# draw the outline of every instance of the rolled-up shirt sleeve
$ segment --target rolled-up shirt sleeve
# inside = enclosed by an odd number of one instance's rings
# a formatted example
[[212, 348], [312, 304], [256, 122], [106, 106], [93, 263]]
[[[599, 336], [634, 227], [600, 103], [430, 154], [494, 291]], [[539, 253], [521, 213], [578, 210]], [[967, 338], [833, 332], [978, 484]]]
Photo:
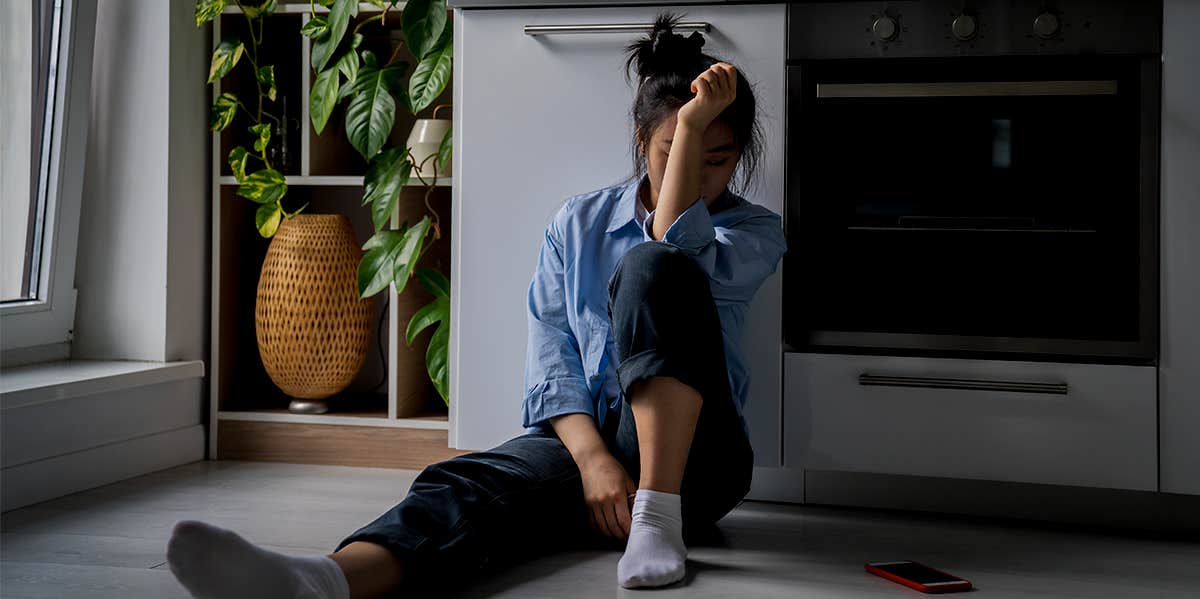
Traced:
[[696, 200], [669, 226], [661, 240], [656, 240], [652, 234], [656, 209], [651, 211], [643, 223], [643, 240], [648, 241], [660, 241], [681, 249], [693, 258], [709, 276], [714, 300], [717, 304], [749, 302], [768, 276], [774, 273], [787, 248], [781, 217], [765, 207], [753, 205], [744, 218], [739, 218], [725, 226], [715, 226], [702, 196]]
[[569, 325], [567, 317], [567, 301], [564, 285], [564, 260], [557, 216], [547, 227], [534, 274], [527, 295], [528, 338], [524, 377], [525, 394], [522, 410], [522, 426], [529, 432], [550, 429], [549, 419], [555, 416], [570, 413], [585, 413], [595, 417], [591, 398], [583, 368], [579, 343]]

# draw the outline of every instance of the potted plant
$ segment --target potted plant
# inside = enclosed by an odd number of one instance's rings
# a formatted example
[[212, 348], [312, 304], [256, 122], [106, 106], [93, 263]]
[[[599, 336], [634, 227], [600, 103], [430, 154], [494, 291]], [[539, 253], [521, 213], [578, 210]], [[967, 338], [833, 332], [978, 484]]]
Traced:
[[[409, 0], [399, 16], [404, 42], [418, 62], [410, 75], [405, 76], [409, 65], [395, 53], [384, 63], [370, 51], [358, 49], [364, 37], [358, 31], [373, 22], [394, 18], [398, 0], [370, 0], [380, 11], [349, 29], [360, 8], [355, 0], [318, 0], [330, 12], [312, 16], [300, 32], [312, 40], [311, 66], [317, 74], [309, 97], [312, 125], [318, 134], [323, 131], [336, 104], [347, 100], [345, 124], [348, 140], [367, 162], [362, 202], [370, 211], [375, 234], [361, 247], [364, 252], [357, 268], [358, 295], [364, 299], [393, 286], [401, 294], [412, 276], [435, 298], [411, 316], [404, 335], [409, 346], [422, 330], [435, 326], [426, 354], [426, 371], [436, 390], [448, 406], [449, 285], [445, 276], [433, 268], [413, 268], [432, 244], [443, 236], [438, 215], [429, 203], [438, 172], [445, 172], [451, 151], [451, 130], [447, 126], [437, 153], [417, 159], [409, 147], [389, 145], [397, 101], [414, 115], [427, 108], [449, 83], [452, 57], [452, 29], [444, 0]], [[213, 131], [227, 128], [241, 107], [255, 122], [247, 129], [254, 135], [253, 152], [240, 146], [231, 149], [228, 159], [239, 185], [237, 194], [259, 204], [254, 222], [261, 236], [273, 237], [281, 222], [304, 210], [286, 211], [281, 202], [287, 192], [286, 177], [272, 167], [266, 152], [272, 127], [263, 118], [278, 119], [262, 109], [263, 98], [274, 99], [275, 88], [273, 67], [254, 62], [261, 39], [261, 20], [276, 9], [276, 0], [249, 2], [234, 0], [249, 20], [251, 36], [249, 51], [241, 39], [222, 40], [214, 51], [209, 72], [209, 83], [227, 75], [245, 55], [256, 73], [258, 110], [253, 112], [233, 94], [225, 91], [214, 100], [210, 122]], [[431, 214], [410, 225], [406, 220], [397, 230], [387, 228], [402, 191], [414, 174], [425, 188], [425, 205]], [[223, 10], [227, 0], [198, 0], [196, 7], [197, 27], [213, 19]], [[431, 162], [435, 177], [429, 181], [424, 177]], [[263, 168], [247, 173], [251, 159]]]

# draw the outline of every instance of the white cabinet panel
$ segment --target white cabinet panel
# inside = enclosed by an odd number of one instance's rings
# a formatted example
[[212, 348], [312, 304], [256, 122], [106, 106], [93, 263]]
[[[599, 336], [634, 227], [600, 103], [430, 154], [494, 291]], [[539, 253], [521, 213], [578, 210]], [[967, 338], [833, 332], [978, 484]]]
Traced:
[[1200, 26], [1200, 4], [1190, 0], [1169, 0], [1164, 4], [1162, 145], [1161, 276], [1162, 281], [1160, 387], [1161, 457], [1161, 491], [1200, 495], [1200, 436], [1196, 432], [1200, 424], [1200, 169], [1200, 107], [1200, 47], [1193, 32]]
[[[630, 109], [634, 90], [623, 77], [624, 47], [642, 34], [524, 35], [526, 24], [651, 23], [662, 7], [619, 7], [555, 9], [457, 10], [455, 14], [453, 234], [450, 445], [462, 449], [486, 449], [521, 433], [520, 416], [527, 331], [524, 304], [545, 226], [567, 197], [616, 184], [632, 172]], [[705, 48], [742, 67], [755, 87], [766, 134], [762, 184], [748, 199], [783, 214], [783, 87], [785, 44], [785, 5], [671, 7], [689, 20], [712, 23]], [[780, 452], [779, 414], [781, 390], [781, 269], [763, 285], [748, 313], [743, 343], [753, 378], [747, 412], [759, 465], [778, 465]]]
[[[1156, 371], [1154, 367], [786, 353], [785, 358], [785, 464], [790, 468], [869, 472], [1157, 491], [1156, 415]], [[1026, 391], [934, 387], [963, 385], [964, 379], [1032, 384]], [[1029, 392], [1034, 389], [1052, 391], [1047, 385], [1066, 385], [1060, 392]], [[917, 382], [914, 377], [943, 380]]]

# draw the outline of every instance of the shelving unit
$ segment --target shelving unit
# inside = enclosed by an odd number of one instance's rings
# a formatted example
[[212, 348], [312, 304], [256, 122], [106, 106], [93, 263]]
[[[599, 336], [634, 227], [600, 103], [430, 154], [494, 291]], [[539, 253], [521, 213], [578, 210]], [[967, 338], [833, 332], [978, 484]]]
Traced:
[[[376, 330], [387, 335], [378, 334], [355, 381], [343, 392], [326, 399], [331, 411], [325, 414], [295, 414], [286, 410], [290, 399], [270, 381], [259, 358], [254, 323], [256, 286], [269, 241], [259, 236], [254, 226], [255, 204], [235, 194], [238, 185], [226, 161], [229, 150], [239, 144], [250, 147], [247, 118], [241, 111], [227, 130], [212, 133], [213, 152], [212, 311], [209, 454], [213, 459], [244, 459], [396, 467], [416, 467], [463, 452], [448, 449], [448, 410], [427, 378], [424, 353], [433, 328], [423, 331], [410, 348], [403, 340], [403, 329], [414, 312], [433, 298], [414, 279], [399, 296], [391, 289], [373, 297]], [[275, 64], [278, 101], [263, 100], [263, 108], [279, 116], [286, 101], [289, 136], [284, 146], [292, 159], [272, 165], [285, 175], [288, 188], [283, 204], [288, 211], [308, 203], [305, 212], [346, 214], [361, 244], [373, 234], [368, 207], [360, 206], [367, 163], [347, 141], [344, 122], [345, 102], [339, 103], [319, 137], [311, 127], [307, 99], [315, 75], [310, 68], [310, 40], [299, 33], [312, 14], [309, 3], [282, 3], [264, 22], [258, 64]], [[428, 203], [439, 214], [443, 236], [424, 255], [418, 265], [436, 268], [449, 277], [450, 190], [453, 177], [438, 177]], [[401, 40], [400, 18], [401, 2], [384, 23], [364, 25], [362, 46], [386, 61]], [[246, 63], [239, 65], [213, 88], [213, 97], [231, 89], [251, 109], [257, 103], [253, 73]], [[424, 188], [413, 174], [413, 184], [402, 192], [392, 227], [404, 220], [415, 222], [427, 213]], [[249, 41], [247, 20], [237, 6], [227, 6], [212, 26], [212, 48], [231, 33]], [[416, 118], [398, 105], [391, 143], [403, 144]], [[380, 10], [372, 4], [360, 2], [358, 15], [349, 28]], [[451, 102], [450, 87], [419, 116], [429, 118], [434, 107]], [[403, 47], [399, 54], [413, 70], [417, 61]], [[415, 403], [420, 408], [402, 418], [398, 407]], [[314, 3], [312, 10], [319, 14], [329, 10]], [[419, 389], [402, 398], [402, 389]], [[401, 381], [423, 381], [402, 386]]]

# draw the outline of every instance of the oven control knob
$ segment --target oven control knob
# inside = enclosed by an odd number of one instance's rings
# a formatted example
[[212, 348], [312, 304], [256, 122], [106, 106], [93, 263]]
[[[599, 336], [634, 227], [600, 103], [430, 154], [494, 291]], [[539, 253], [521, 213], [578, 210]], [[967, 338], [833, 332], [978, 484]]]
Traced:
[[1054, 13], [1048, 12], [1044, 12], [1035, 18], [1033, 28], [1035, 35], [1042, 39], [1048, 39], [1052, 38], [1058, 34], [1060, 29], [1060, 22], [1058, 18]]
[[968, 14], [961, 14], [952, 21], [951, 26], [951, 31], [953, 36], [960, 41], [966, 41], [970, 40], [976, 36], [978, 29], [978, 24], [975, 18]]
[[888, 16], [882, 16], [875, 20], [871, 27], [874, 34], [879, 40], [886, 41], [894, 40], [898, 36], [899, 30], [899, 25], [895, 18]]

